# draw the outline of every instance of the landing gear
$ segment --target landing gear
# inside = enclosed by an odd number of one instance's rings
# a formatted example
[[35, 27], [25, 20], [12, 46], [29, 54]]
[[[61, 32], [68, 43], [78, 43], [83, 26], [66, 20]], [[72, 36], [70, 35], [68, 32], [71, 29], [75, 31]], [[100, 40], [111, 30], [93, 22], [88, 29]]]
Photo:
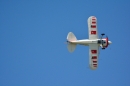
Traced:
[[101, 48], [104, 50], [106, 48]]
[[104, 36], [106, 34], [102, 33], [101, 35]]

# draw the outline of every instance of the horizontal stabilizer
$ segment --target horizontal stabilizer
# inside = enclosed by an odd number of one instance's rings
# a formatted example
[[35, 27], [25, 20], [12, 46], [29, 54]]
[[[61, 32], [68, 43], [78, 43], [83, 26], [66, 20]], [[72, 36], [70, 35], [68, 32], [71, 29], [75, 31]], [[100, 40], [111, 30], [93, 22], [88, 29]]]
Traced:
[[76, 44], [69, 43], [68, 46], [68, 50], [69, 52], [73, 52], [75, 50], [76, 46]]

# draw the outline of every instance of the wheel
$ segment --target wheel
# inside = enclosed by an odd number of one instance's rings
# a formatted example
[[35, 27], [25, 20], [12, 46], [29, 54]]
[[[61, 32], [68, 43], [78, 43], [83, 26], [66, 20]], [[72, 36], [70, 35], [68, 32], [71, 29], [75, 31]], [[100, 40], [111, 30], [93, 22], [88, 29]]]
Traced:
[[104, 50], [106, 48], [101, 48]]
[[102, 34], [102, 36], [106, 34], [102, 33], [101, 36]]

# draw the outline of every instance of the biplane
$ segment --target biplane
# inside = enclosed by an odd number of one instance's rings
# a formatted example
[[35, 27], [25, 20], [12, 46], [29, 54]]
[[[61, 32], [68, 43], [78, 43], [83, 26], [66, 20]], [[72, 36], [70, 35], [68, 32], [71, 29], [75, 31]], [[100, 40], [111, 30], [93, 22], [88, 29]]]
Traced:
[[106, 34], [102, 33], [100, 39], [98, 36], [97, 22], [97, 18], [94, 16], [90, 16], [88, 19], [88, 33], [89, 37], [88, 39], [78, 40], [77, 39], [75, 35], [71, 32], [68, 33], [67, 38], [68, 48], [69, 52], [73, 52], [75, 49], [77, 44], [87, 46], [89, 46], [89, 65], [92, 70], [93, 70], [97, 69], [98, 65], [98, 64], [99, 48], [103, 49], [103, 50], [107, 48], [108, 46], [109, 45], [113, 42], [109, 41], [108, 37], [106, 35], [106, 38], [104, 38], [102, 37]]

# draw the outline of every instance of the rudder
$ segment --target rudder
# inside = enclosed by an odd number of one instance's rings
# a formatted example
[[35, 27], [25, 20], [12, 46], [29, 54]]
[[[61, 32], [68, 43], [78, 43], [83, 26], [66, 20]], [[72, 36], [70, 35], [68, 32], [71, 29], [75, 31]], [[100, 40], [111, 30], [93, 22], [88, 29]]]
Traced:
[[67, 39], [70, 43], [72, 41], [76, 41], [77, 39], [75, 35], [71, 32], [69, 32], [67, 36]]

